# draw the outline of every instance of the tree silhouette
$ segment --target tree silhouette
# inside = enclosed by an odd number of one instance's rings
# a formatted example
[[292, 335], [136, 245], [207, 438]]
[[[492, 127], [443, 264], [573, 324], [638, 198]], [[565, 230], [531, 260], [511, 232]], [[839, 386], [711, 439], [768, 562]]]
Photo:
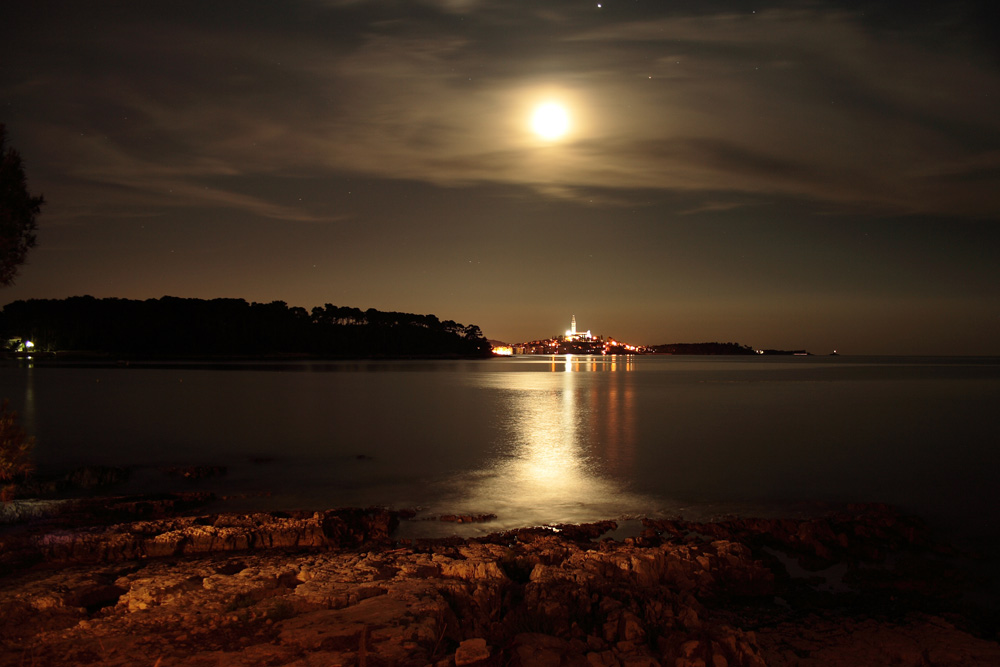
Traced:
[[180, 356], [303, 355], [319, 357], [488, 357], [492, 349], [478, 326], [438, 320], [436, 316], [341, 307], [329, 304], [309, 310], [288, 306], [285, 302], [249, 303], [241, 299], [215, 299], [210, 301], [166, 296], [142, 301], [114, 298], [96, 299], [88, 295], [58, 300], [36, 299], [14, 301], [0, 309], [0, 339], [33, 340], [37, 351], [85, 351], [127, 356]]
[[25, 261], [28, 250], [35, 246], [36, 216], [45, 200], [40, 196], [33, 196], [28, 192], [20, 154], [15, 150], [6, 146], [6, 127], [0, 123], [0, 286], [7, 286], [13, 283], [19, 268]]

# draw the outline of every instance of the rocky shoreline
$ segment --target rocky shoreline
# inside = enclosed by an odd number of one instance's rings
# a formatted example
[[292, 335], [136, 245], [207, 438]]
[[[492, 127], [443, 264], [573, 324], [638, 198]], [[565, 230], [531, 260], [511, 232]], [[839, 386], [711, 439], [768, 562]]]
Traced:
[[198, 497], [103, 500], [109, 521], [82, 522], [78, 512], [14, 522], [0, 530], [0, 665], [360, 665], [535, 665], [721, 667], [808, 665], [1000, 665], [995, 591], [976, 574], [977, 556], [934, 541], [920, 522], [883, 506], [860, 506], [821, 518], [790, 520], [737, 518], [711, 523], [644, 519], [642, 534], [619, 542], [606, 538], [617, 522], [531, 528], [466, 539], [402, 540], [394, 537], [397, 526], [413, 514], [382, 509], [348, 509], [291, 513], [221, 514], [197, 513]]

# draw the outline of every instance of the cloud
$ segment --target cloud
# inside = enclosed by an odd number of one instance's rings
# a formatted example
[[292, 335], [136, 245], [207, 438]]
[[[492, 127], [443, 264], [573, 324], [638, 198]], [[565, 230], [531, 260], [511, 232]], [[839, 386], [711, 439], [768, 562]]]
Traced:
[[[603, 12], [554, 2], [543, 15], [504, 3], [427, 0], [417, 12], [392, 3], [320, 3], [308, 29], [290, 13], [238, 26], [143, 22], [141, 15], [109, 20], [93, 35], [60, 26], [60, 44], [42, 41], [39, 47], [88, 53], [74, 67], [42, 58], [37, 75], [44, 86], [18, 85], [19, 102], [39, 108], [52, 95], [38, 127], [61, 126], [67, 155], [65, 175], [145, 194], [150, 205], [166, 205], [166, 190], [179, 191], [190, 205], [225, 206], [276, 218], [319, 218], [241, 191], [237, 181], [271, 175], [355, 173], [389, 179], [408, 179], [455, 187], [478, 183], [513, 185], [548, 196], [572, 197], [595, 188], [705, 193], [706, 207], [723, 193], [802, 198], [843, 208], [899, 214], [956, 214], [988, 218], [1000, 210], [995, 175], [1000, 136], [1000, 81], [994, 62], [959, 45], [932, 48], [909, 32], [875, 32], [855, 14], [814, 4], [807, 9], [686, 14]], [[567, 101], [576, 131], [562, 144], [541, 144], [527, 130], [531, 105], [552, 95]], [[232, 189], [205, 188], [205, 179], [234, 182]]]
[[[342, 94], [341, 110], [318, 139], [329, 165], [395, 178], [414, 178], [446, 185], [490, 181], [565, 192], [588, 186], [682, 190], [769, 192], [897, 213], [961, 213], [974, 216], [994, 214], [998, 200], [985, 182], [980, 190], [941, 183], [934, 196], [924, 197], [924, 172], [933, 165], [981, 159], [1000, 139], [997, 104], [980, 96], [998, 85], [997, 73], [981, 63], [969, 63], [965, 53], [929, 52], [904, 37], [874, 36], [848, 13], [776, 10], [755, 16], [724, 14], [562, 29], [552, 40], [514, 39], [506, 42], [511, 56], [501, 64], [483, 59], [497, 51], [497, 36], [484, 27], [461, 34], [409, 33], [398, 25], [392, 33], [371, 34], [356, 50], [315, 70]], [[581, 127], [573, 139], [559, 146], [540, 147], [526, 135], [527, 107], [549, 89], [576, 101], [572, 110]], [[558, 63], [548, 70], [532, 63]]]
[[56, 126], [46, 133], [53, 146], [48, 152], [61, 154], [68, 166], [55, 185], [59, 196], [49, 191], [46, 218], [48, 222], [65, 223], [81, 217], [147, 217], [165, 209], [230, 209], [261, 217], [291, 222], [331, 222], [342, 217], [277, 203], [264, 196], [255, 196], [217, 185], [218, 181], [237, 180], [245, 174], [232, 162], [216, 157], [194, 155], [167, 160], [155, 160], [98, 136], [71, 135]]

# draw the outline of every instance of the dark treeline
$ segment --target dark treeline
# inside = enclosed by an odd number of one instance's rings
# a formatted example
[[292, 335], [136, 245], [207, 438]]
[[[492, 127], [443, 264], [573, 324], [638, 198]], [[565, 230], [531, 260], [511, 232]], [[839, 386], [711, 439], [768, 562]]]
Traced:
[[757, 353], [751, 347], [732, 342], [726, 343], [710, 342], [708, 343], [681, 343], [657, 345], [650, 347], [655, 353], [681, 355], [752, 355]]
[[249, 303], [241, 299], [208, 300], [167, 297], [145, 301], [84, 296], [58, 300], [21, 300], [6, 305], [0, 313], [0, 328], [6, 341], [17, 339], [33, 341], [36, 351], [81, 351], [125, 355], [171, 356], [300, 354], [326, 357], [487, 356], [491, 348], [476, 325], [465, 326], [450, 320], [440, 321], [435, 315], [422, 315], [327, 305], [310, 310], [288, 306], [285, 302]]

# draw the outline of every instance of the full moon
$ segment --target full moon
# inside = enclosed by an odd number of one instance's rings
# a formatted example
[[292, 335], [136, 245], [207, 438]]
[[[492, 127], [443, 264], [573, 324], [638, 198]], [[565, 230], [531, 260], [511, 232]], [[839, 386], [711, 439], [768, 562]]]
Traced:
[[546, 103], [536, 109], [532, 117], [532, 127], [536, 134], [542, 138], [548, 140], [558, 139], [568, 131], [570, 124], [569, 116], [564, 107], [554, 103]]

